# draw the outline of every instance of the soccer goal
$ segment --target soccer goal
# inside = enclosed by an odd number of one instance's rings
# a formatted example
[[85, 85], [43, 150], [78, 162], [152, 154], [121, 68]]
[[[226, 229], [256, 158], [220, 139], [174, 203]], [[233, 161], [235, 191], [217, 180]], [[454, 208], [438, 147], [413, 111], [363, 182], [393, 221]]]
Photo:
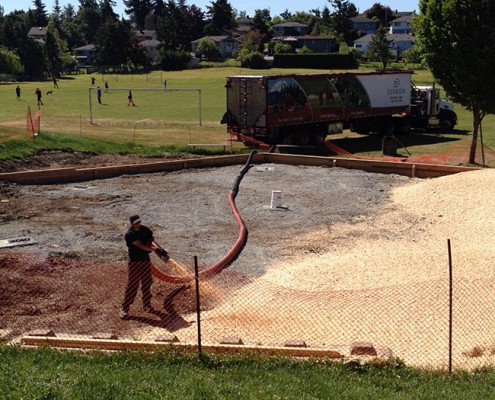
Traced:
[[[194, 122], [202, 126], [202, 108], [201, 89], [197, 88], [174, 88], [170, 89], [166, 88], [108, 88], [102, 87], [89, 87], [89, 110], [90, 124], [94, 123], [96, 114], [99, 118], [117, 118], [120, 116], [129, 120], [150, 119], [170, 119], [175, 121]], [[132, 113], [126, 108], [124, 112], [123, 106], [126, 106], [135, 108]]]

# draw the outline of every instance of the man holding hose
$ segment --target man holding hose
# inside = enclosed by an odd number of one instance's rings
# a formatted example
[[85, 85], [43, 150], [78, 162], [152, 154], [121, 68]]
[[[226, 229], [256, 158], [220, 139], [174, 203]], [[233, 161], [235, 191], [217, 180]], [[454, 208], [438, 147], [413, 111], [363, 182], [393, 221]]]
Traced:
[[141, 283], [143, 310], [152, 313], [154, 310], [151, 305], [151, 287], [153, 282], [151, 270], [151, 266], [150, 253], [156, 249], [152, 244], [153, 240], [153, 232], [147, 227], [141, 224], [141, 218], [137, 215], [130, 216], [130, 225], [125, 234], [125, 239], [128, 250], [128, 279], [126, 287], [120, 315], [121, 319], [128, 319], [130, 306], [134, 301], [138, 291], [139, 286]]

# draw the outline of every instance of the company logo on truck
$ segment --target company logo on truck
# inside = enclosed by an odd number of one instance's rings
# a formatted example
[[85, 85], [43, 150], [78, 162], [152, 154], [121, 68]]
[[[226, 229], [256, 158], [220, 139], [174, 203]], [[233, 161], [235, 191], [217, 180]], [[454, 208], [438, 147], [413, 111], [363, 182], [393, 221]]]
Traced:
[[394, 87], [391, 89], [387, 89], [387, 95], [393, 96], [394, 95], [401, 95], [405, 94], [406, 90], [405, 88], [400, 88], [400, 79], [398, 78], [394, 80], [393, 85]]

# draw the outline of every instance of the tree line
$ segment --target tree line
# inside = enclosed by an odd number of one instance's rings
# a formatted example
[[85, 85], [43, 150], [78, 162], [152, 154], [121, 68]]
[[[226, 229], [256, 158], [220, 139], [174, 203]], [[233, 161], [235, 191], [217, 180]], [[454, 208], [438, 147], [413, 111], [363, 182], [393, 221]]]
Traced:
[[[61, 8], [59, 0], [55, 0], [52, 10], [48, 11], [42, 0], [33, 0], [33, 7], [26, 11], [16, 10], [5, 15], [0, 5], [0, 73], [9, 74], [21, 78], [39, 79], [48, 76], [59, 76], [61, 72], [76, 69], [77, 63], [73, 56], [76, 48], [90, 44], [95, 44], [95, 53], [91, 63], [97, 67], [124, 67], [134, 69], [145, 66], [161, 68], [165, 70], [182, 69], [190, 59], [191, 41], [208, 36], [229, 35], [235, 32], [238, 20], [249, 17], [246, 12], [235, 10], [228, 0], [214, 0], [203, 10], [193, 4], [189, 5], [183, 0], [124, 0], [126, 17], [117, 15], [114, 10], [116, 3], [112, 0], [80, 0], [77, 10], [71, 3]], [[349, 44], [361, 34], [354, 31], [350, 18], [359, 14], [354, 4], [346, 0], [328, 0], [329, 7], [292, 13], [287, 10], [280, 15], [271, 17], [269, 9], [258, 9], [251, 18], [251, 30], [241, 37], [240, 58], [246, 58], [255, 53], [261, 54], [272, 39], [272, 25], [284, 22], [298, 22], [308, 25], [311, 33], [318, 35], [333, 35], [339, 43]], [[154, 30], [160, 43], [156, 61], [150, 63], [145, 50], [138, 41], [135, 31]], [[396, 16], [390, 8], [376, 3], [364, 13], [370, 18], [378, 19], [384, 26]], [[44, 45], [32, 40], [27, 34], [32, 27], [46, 27]], [[206, 41], [199, 46], [206, 54], [214, 54], [217, 50], [214, 43]]]

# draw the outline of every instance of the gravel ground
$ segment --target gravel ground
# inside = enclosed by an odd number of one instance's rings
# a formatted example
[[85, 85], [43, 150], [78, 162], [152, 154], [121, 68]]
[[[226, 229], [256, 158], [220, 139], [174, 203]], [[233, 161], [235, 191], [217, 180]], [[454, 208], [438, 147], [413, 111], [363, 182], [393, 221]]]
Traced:
[[[104, 261], [124, 260], [126, 256], [122, 235], [126, 227], [128, 216], [134, 213], [140, 214], [144, 222], [154, 230], [156, 238], [176, 259], [187, 260], [196, 255], [207, 264], [213, 262], [231, 246], [237, 237], [238, 229], [228, 205], [228, 196], [242, 165], [221, 168], [180, 171], [175, 172], [121, 177], [112, 179], [65, 185], [22, 186], [4, 183], [0, 191], [3, 223], [2, 236], [6, 238], [25, 236], [31, 236], [38, 244], [29, 247], [29, 251], [63, 256], [68, 254], [81, 260]], [[388, 203], [391, 188], [409, 183], [410, 179], [401, 176], [373, 174], [352, 170], [270, 164], [253, 166], [242, 181], [236, 203], [250, 233], [244, 260], [238, 263], [248, 270], [264, 268], [282, 255], [290, 256], [302, 250], [286, 245], [294, 236], [332, 227], [336, 223], [351, 222], [380, 213]], [[281, 191], [282, 209], [270, 209], [272, 191]], [[308, 251], [322, 251], [328, 244], [315, 242]], [[254, 257], [258, 260], [253, 266], [247, 261]]]
[[[228, 302], [205, 313], [221, 312], [224, 318], [215, 320], [216, 329], [225, 329], [233, 323], [242, 325], [234, 313], [270, 313], [266, 325], [268, 336], [289, 317], [285, 308], [278, 303], [284, 296], [294, 314], [308, 317], [308, 307], [330, 325], [322, 334], [315, 333], [314, 341], [340, 343], [363, 339], [388, 346], [407, 360], [424, 365], [410, 341], [418, 340], [433, 352], [442, 347], [437, 341], [445, 332], [444, 318], [430, 315], [443, 302], [433, 290], [446, 275], [446, 239], [452, 239], [457, 278], [466, 282], [457, 293], [475, 294], [476, 303], [465, 300], [458, 314], [462, 326], [456, 331], [457, 337], [468, 338], [456, 350], [460, 354], [475, 347], [488, 348], [495, 345], [490, 332], [495, 331], [495, 323], [484, 314], [495, 305], [493, 291], [495, 251], [491, 243], [495, 226], [495, 210], [492, 205], [495, 171], [490, 169], [425, 180], [345, 169], [264, 164], [253, 166], [241, 182], [236, 204], [249, 232], [247, 246], [227, 273], [250, 277], [236, 292], [229, 291]], [[0, 256], [12, 263], [20, 253], [75, 261], [78, 265], [97, 262], [102, 268], [85, 268], [78, 296], [63, 299], [73, 317], [75, 303], [84, 304], [111, 273], [114, 286], [92, 300], [91, 312], [77, 314], [81, 320], [89, 322], [96, 311], [105, 317], [99, 321], [99, 328], [128, 329], [115, 315], [124, 285], [126, 252], [123, 236], [129, 214], [139, 213], [144, 223], [154, 230], [156, 239], [169, 251], [173, 259], [190, 266], [195, 255], [203, 268], [221, 259], [237, 239], [238, 228], [228, 205], [228, 195], [242, 166], [225, 167], [131, 176], [75, 184], [28, 186], [0, 183], [0, 219], [2, 223], [1, 239], [28, 235], [38, 243], [32, 246], [0, 251]], [[18, 301], [5, 301], [7, 316], [0, 328], [14, 326], [20, 333], [33, 326], [33, 317], [20, 319], [23, 293], [10, 293]], [[4, 263], [0, 268], [3, 276], [0, 292], [9, 293], [20, 272]], [[74, 285], [74, 274], [81, 273], [73, 266], [70, 273], [57, 275], [57, 289]], [[374, 327], [371, 332], [361, 327], [353, 333], [332, 331], [337, 325], [360, 326], [364, 321]], [[181, 320], [182, 325], [164, 325], [155, 328], [178, 332], [194, 329], [192, 325]], [[281, 191], [282, 208], [270, 209], [272, 191]], [[155, 285], [155, 295], [167, 297], [175, 288]], [[41, 301], [38, 323], [47, 318]], [[142, 321], [131, 321], [134, 331], [142, 329]], [[392, 322], [394, 327], [403, 327], [404, 332], [388, 332]], [[337, 304], [342, 321], [332, 313]], [[305, 297], [301, 304], [294, 300], [303, 293]], [[428, 333], [424, 339], [418, 339], [418, 332]], [[428, 352], [427, 363], [437, 359]], [[121, 262], [104, 271], [106, 264]], [[47, 295], [45, 307], [54, 302]], [[259, 325], [257, 334], [263, 336]]]

